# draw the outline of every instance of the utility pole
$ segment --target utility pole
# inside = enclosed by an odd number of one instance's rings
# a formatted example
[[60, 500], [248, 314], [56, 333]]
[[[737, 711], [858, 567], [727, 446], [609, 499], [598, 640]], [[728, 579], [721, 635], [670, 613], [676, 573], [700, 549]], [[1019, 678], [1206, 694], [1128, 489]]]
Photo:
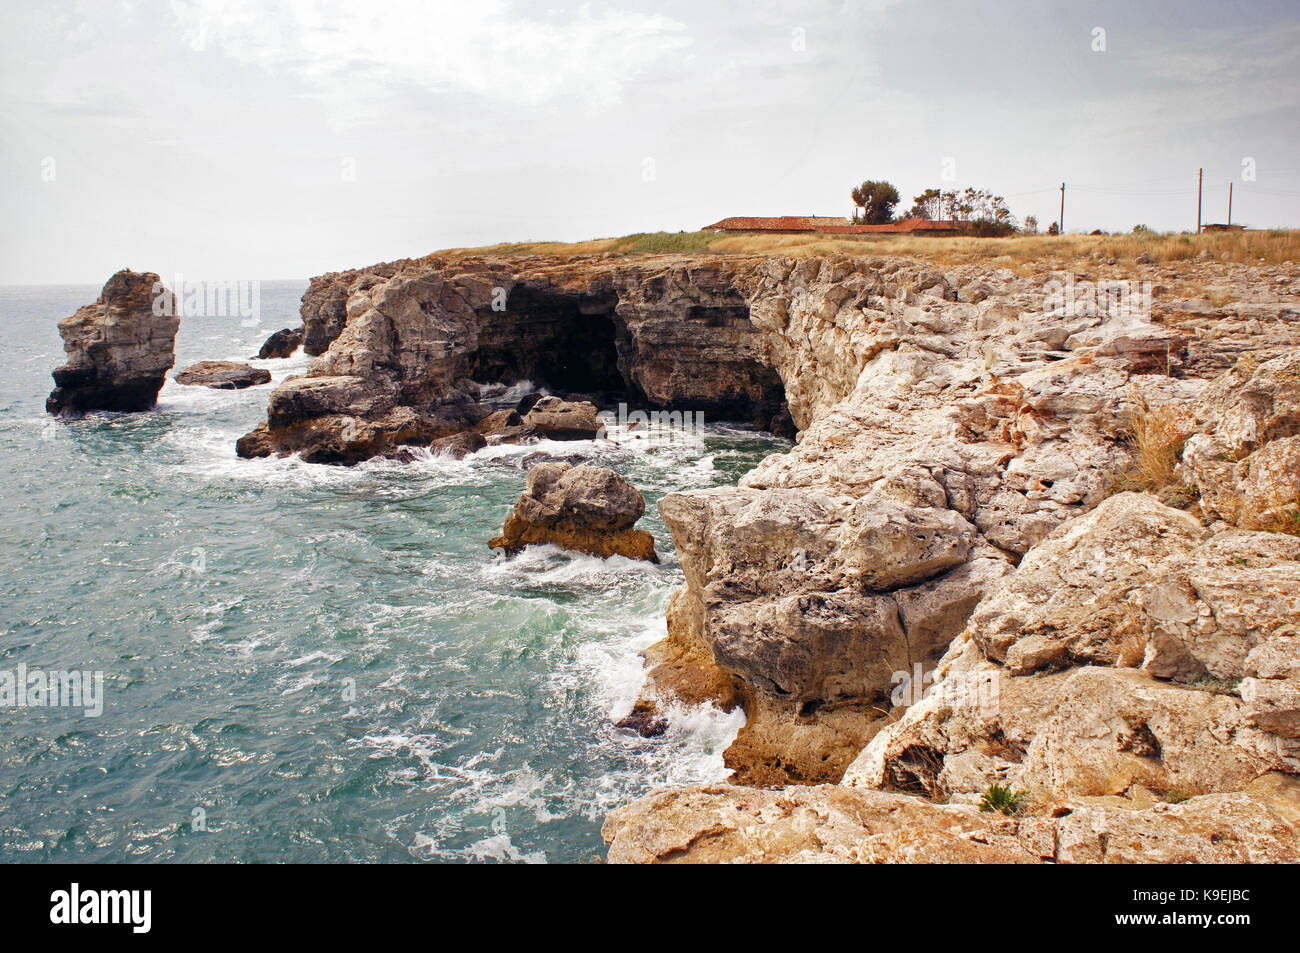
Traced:
[[1227, 224], [1231, 226], [1232, 216], [1232, 206], [1233, 182], [1230, 181], [1229, 185], [1228, 202], [1228, 217]]
[[1060, 215], [1058, 221], [1059, 232], [1061, 235], [1065, 235], [1064, 222], [1065, 185], [1063, 181], [1060, 188], [1061, 196]]
[[1203, 173], [1203, 168], [1198, 170], [1198, 198], [1197, 221], [1197, 233], [1201, 233], [1202, 209], [1202, 195]]

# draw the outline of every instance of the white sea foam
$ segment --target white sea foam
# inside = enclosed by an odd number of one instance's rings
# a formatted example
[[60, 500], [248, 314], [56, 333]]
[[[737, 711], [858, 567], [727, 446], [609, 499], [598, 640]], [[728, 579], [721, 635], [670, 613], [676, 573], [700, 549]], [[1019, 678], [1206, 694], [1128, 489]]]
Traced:
[[514, 846], [508, 833], [504, 831], [477, 842], [468, 848], [468, 854], [480, 861], [488, 860], [532, 864], [543, 864], [547, 862], [546, 854], [542, 851], [523, 855]]
[[649, 562], [616, 555], [607, 557], [572, 552], [551, 544], [528, 546], [517, 555], [507, 558], [499, 556], [483, 567], [482, 572], [485, 577], [519, 581], [534, 585], [548, 585], [598, 584], [604, 589], [612, 579], [624, 579], [629, 576], [663, 573], [662, 567]]

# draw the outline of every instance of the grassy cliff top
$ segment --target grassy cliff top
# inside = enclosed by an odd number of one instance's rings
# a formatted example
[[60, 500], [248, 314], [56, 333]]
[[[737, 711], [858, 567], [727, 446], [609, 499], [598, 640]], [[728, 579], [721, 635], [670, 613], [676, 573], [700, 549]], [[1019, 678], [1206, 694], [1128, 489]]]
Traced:
[[1263, 230], [1246, 232], [1212, 232], [1200, 234], [1154, 233], [1103, 235], [1019, 235], [1007, 238], [933, 237], [908, 235], [720, 234], [706, 232], [646, 233], [577, 242], [527, 242], [444, 250], [440, 255], [546, 255], [569, 256], [605, 254], [645, 255], [658, 254], [782, 255], [791, 257], [832, 254], [871, 255], [905, 255], [932, 260], [940, 264], [999, 263], [1012, 268], [1021, 263], [1100, 257], [1132, 260], [1145, 253], [1158, 263], [1198, 259], [1206, 250], [1217, 260], [1253, 264], [1276, 264], [1300, 261], [1300, 230]]

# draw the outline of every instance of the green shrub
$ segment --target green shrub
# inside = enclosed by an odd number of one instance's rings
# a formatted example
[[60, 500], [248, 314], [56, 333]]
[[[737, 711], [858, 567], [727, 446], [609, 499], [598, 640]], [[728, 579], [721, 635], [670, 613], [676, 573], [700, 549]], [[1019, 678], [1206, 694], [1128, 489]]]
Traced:
[[1024, 800], [1028, 797], [1026, 792], [1012, 792], [1009, 784], [1003, 785], [994, 783], [982, 794], [980, 802], [980, 810], [986, 812], [999, 811], [1005, 815], [1013, 815], [1022, 809]]

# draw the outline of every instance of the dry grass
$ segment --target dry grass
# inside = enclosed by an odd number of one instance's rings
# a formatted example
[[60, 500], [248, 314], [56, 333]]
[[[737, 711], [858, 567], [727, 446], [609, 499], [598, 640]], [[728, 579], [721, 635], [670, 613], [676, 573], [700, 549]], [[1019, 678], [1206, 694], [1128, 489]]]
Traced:
[[1016, 270], [1022, 265], [1069, 261], [1095, 256], [1131, 262], [1144, 254], [1161, 263], [1196, 260], [1205, 252], [1219, 261], [1274, 264], [1300, 261], [1300, 231], [1270, 230], [1266, 231], [1192, 234], [1156, 234], [1036, 236], [1020, 235], [1005, 238], [935, 237], [908, 235], [835, 236], [811, 234], [718, 234], [706, 232], [648, 233], [571, 243], [529, 242], [447, 250], [439, 254], [558, 255], [701, 253], [729, 255], [777, 254], [792, 257], [839, 254], [919, 257], [943, 264], [993, 263]]
[[1144, 633], [1137, 629], [1130, 629], [1123, 634], [1120, 640], [1115, 666], [1121, 668], [1136, 668], [1141, 666], [1145, 659], [1147, 639]]
[[1189, 412], [1168, 404], [1152, 408], [1135, 389], [1129, 396], [1134, 407], [1132, 423], [1123, 436], [1133, 451], [1133, 462], [1128, 470], [1118, 475], [1112, 486], [1114, 493], [1129, 490], [1155, 492], [1164, 491], [1170, 502], [1188, 504], [1192, 501], [1191, 491], [1181, 485], [1175, 474], [1184, 446], [1195, 426]]

